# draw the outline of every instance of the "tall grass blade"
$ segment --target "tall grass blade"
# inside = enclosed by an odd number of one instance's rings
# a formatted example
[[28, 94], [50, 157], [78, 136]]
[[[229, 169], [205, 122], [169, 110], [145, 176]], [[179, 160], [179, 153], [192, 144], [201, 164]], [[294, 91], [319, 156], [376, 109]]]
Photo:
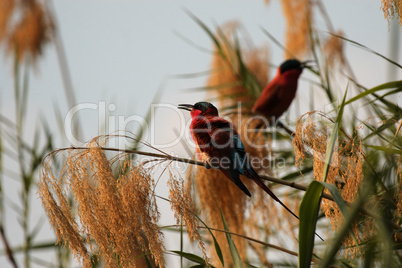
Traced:
[[341, 211], [345, 217], [348, 211], [346, 203], [343, 199], [340, 193], [338, 188], [333, 184], [325, 182], [322, 182], [318, 181], [318, 183], [322, 184], [324, 187], [328, 189], [332, 196], [334, 200], [337, 204]]
[[373, 137], [378, 137], [382, 139], [387, 142], [387, 138], [383, 136], [383, 134], [385, 135], [386, 134], [382, 132], [389, 131], [391, 127], [395, 125], [395, 118], [391, 118], [387, 120], [384, 120], [382, 125], [380, 127], [376, 128], [372, 127], [373, 126], [366, 124], [368, 123], [363, 122], [364, 126], [365, 126], [371, 131], [368, 135], [363, 138], [363, 141], [365, 141]]
[[367, 90], [348, 100], [345, 104], [345, 105], [349, 104], [366, 96], [370, 94], [372, 94], [378, 91], [388, 89], [397, 89], [400, 91], [402, 91], [402, 80], [398, 81], [394, 81], [388, 82]]
[[300, 176], [300, 174], [306, 175], [307, 174], [313, 171], [313, 167], [309, 166], [307, 167], [306, 167], [300, 170], [289, 174], [281, 178], [281, 180], [291, 180]]
[[294, 54], [292, 53], [284, 46], [272, 35], [264, 28], [261, 25], [260, 28], [269, 39], [271, 39], [272, 42], [289, 55], [292, 55], [293, 58], [295, 58]]
[[333, 33], [328, 33], [338, 38], [343, 39], [343, 40], [351, 43], [359, 47], [376, 55], [380, 57], [393, 64], [402, 69], [402, 66], [396, 62], [388, 58], [373, 50], [357, 42], [344, 37]]
[[310, 184], [302, 200], [299, 211], [300, 222], [299, 229], [299, 267], [310, 267], [313, 254], [315, 229], [317, 224], [318, 214], [321, 202], [322, 193], [324, 189], [324, 185], [321, 183], [325, 182], [328, 174], [330, 162], [331, 161], [335, 145], [338, 135], [339, 128], [341, 124], [347, 91], [346, 89], [333, 129], [327, 149], [326, 157], [324, 166], [322, 182], [315, 181]]
[[188, 9], [184, 9], [184, 10], [190, 18], [194, 20], [203, 30], [207, 33], [214, 43], [220, 54], [222, 54], [222, 50], [223, 51], [220, 43], [218, 40], [208, 27], [197, 17], [190, 11]]
[[400, 149], [395, 149], [382, 146], [377, 146], [369, 145], [365, 145], [368, 147], [373, 149], [378, 150], [391, 154], [402, 155], [402, 150]]
[[[184, 242], [183, 238], [184, 240], [183, 233], [184, 235], [183, 222], [181, 217], [180, 222], [180, 251], [183, 252], [183, 247], [184, 245], [183, 240]], [[183, 267], [183, 256], [180, 256], [180, 266]]]
[[147, 268], [154, 268], [154, 267], [151, 262], [147, 256], [148, 255], [144, 255], [145, 263], [146, 261]]
[[341, 104], [339, 108], [339, 110], [331, 135], [327, 149], [326, 157], [323, 172], [323, 176], [322, 181], [325, 182], [328, 174], [329, 169], [329, 165], [333, 154], [334, 147], [338, 137], [339, 128], [341, 127], [344, 108], [345, 106], [345, 102], [347, 94], [347, 90], [346, 90]]
[[200, 267], [207, 267], [207, 264], [203, 258], [194, 254], [181, 251], [168, 251], [174, 253], [191, 261], [203, 265]]
[[206, 223], [199, 218], [197, 214], [194, 214], [197, 219], [205, 226], [211, 235], [212, 239], [213, 237], [214, 245], [216, 253], [220, 260], [223, 268], [224, 266], [225, 268], [224, 260], [221, 248], [220, 248], [219, 244], [216, 239], [211, 230], [206, 224]]
[[[333, 184], [324, 182], [318, 182], [320, 183], [329, 190], [334, 200], [338, 206], [343, 216], [346, 217], [348, 212], [347, 204], [346, 203], [343, 199], [340, 193], [338, 188]], [[351, 235], [357, 246], [359, 243], [356, 236], [353, 231], [354, 230], [350, 230]]]
[[313, 181], [309, 186], [302, 200], [299, 210], [300, 223], [299, 224], [299, 256], [298, 263], [300, 268], [306, 267], [310, 267], [313, 254], [314, 242], [314, 237], [318, 215], [321, 199], [322, 192], [325, 187], [317, 181]]
[[250, 95], [257, 99], [260, 95], [262, 91], [262, 89], [258, 81], [245, 64], [242, 58], [241, 50], [240, 45], [237, 38], [235, 40], [235, 51], [237, 58], [237, 62], [239, 63], [240, 79], [243, 85], [248, 91]]
[[342, 242], [347, 233], [351, 230], [352, 223], [358, 215], [361, 207], [364, 202], [368, 196], [372, 189], [368, 182], [363, 189], [363, 191], [358, 199], [347, 214], [343, 223], [341, 227], [334, 237], [332, 242], [328, 246], [321, 263], [319, 267], [325, 268], [330, 266], [333, 262], [335, 257]]
[[223, 215], [222, 211], [220, 209], [221, 216], [225, 231], [226, 231], [226, 236], [228, 243], [229, 247], [232, 257], [234, 265], [235, 268], [243, 268], [243, 264], [236, 246], [233, 240], [231, 235], [227, 232], [229, 232], [229, 229]]

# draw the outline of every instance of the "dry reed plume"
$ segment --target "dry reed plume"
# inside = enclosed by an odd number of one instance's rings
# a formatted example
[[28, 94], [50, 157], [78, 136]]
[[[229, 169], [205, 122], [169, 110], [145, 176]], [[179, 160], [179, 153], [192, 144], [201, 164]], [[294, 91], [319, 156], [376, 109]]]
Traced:
[[284, 16], [286, 20], [286, 30], [285, 45], [287, 49], [285, 53], [285, 58], [302, 58], [310, 49], [309, 28], [309, 24], [313, 25], [312, 0], [301, 0], [297, 1], [291, 0], [282, 0], [282, 7]]
[[109, 267], [135, 267], [144, 263], [143, 254], [151, 256], [157, 266], [164, 267], [163, 253], [164, 249], [162, 233], [157, 224], [159, 217], [159, 213], [156, 203], [154, 191], [154, 182], [149, 173], [141, 166], [136, 166], [128, 160], [123, 163], [126, 173], [120, 174], [117, 178], [113, 175], [112, 162], [106, 158], [105, 152], [99, 147], [98, 141], [94, 139], [88, 146], [86, 150], [70, 150], [62, 170], [58, 177], [53, 173], [52, 160], [59, 152], [55, 152], [44, 159], [39, 186], [39, 195], [42, 200], [44, 208], [49, 217], [50, 222], [58, 237], [58, 242], [69, 246], [76, 258], [82, 261], [84, 267], [91, 267], [90, 252], [100, 255]]
[[[363, 156], [361, 143], [357, 140], [344, 140], [340, 137], [334, 149], [326, 181], [336, 186], [341, 194], [342, 198], [349, 203], [353, 203], [358, 196], [363, 180]], [[295, 149], [296, 159], [296, 166], [299, 166], [307, 156], [307, 154], [312, 155], [314, 160], [314, 180], [323, 180], [323, 171], [327, 147], [327, 143], [330, 135], [325, 127], [320, 128], [314, 123], [310, 114], [309, 115], [300, 117], [297, 123], [296, 134], [293, 143]], [[343, 222], [344, 217], [336, 203], [326, 199], [322, 199], [322, 207], [326, 216], [330, 221], [333, 230], [339, 230]], [[359, 226], [356, 221], [353, 225], [353, 231], [358, 244], [373, 235], [373, 223], [371, 218], [366, 218], [364, 224]], [[359, 248], [356, 244], [353, 237], [349, 235], [344, 241], [345, 251], [345, 256], [349, 254], [352, 258], [357, 255]], [[328, 193], [328, 189], [324, 190]]]
[[171, 204], [172, 209], [174, 212], [177, 223], [178, 225], [181, 219], [183, 221], [190, 239], [190, 240], [194, 241], [198, 241], [199, 246], [203, 253], [204, 258], [208, 264], [209, 263], [204, 244], [198, 231], [197, 224], [197, 220], [194, 213], [192, 200], [187, 188], [186, 188], [182, 179], [175, 179], [171, 172], [169, 171], [171, 179], [168, 181], [169, 189], [169, 197]]
[[[110, 159], [106, 157], [104, 149], [100, 144], [101, 138], [103, 147], [110, 138], [123, 137], [119, 135], [94, 138], [85, 148], [70, 149], [63, 168], [57, 177], [53, 172], [52, 161], [61, 151], [55, 151], [44, 159], [39, 186], [39, 194], [46, 212], [58, 238], [58, 242], [69, 246], [75, 256], [87, 267], [91, 266], [90, 254], [95, 254], [103, 258], [109, 267], [145, 267], [145, 256], [150, 256], [149, 260], [154, 262], [154, 267], [164, 267], [164, 255], [163, 235], [157, 223], [160, 215], [156, 202], [155, 187], [155, 182], [150, 174], [150, 170], [166, 160], [160, 160], [154, 167], [146, 169], [143, 165], [136, 165], [126, 153], [122, 153]], [[183, 180], [175, 177], [171, 172], [168, 165], [165, 170], [168, 170], [170, 177], [168, 181], [170, 204], [178, 223], [182, 219], [191, 240], [197, 240], [207, 262], [209, 261], [207, 257], [203, 242], [197, 228], [197, 220], [192, 208], [192, 201], [184, 186]], [[74, 204], [70, 204], [71, 199]]]
[[[200, 208], [208, 225], [213, 228], [224, 229], [223, 226], [220, 213], [220, 208], [227, 222], [230, 231], [240, 234], [244, 234], [244, 219], [243, 215], [246, 208], [246, 196], [218, 170], [211, 169], [207, 170], [201, 167], [196, 167], [195, 181], [196, 193], [199, 199]], [[214, 232], [214, 235], [221, 247], [224, 258], [225, 264], [233, 264], [229, 248], [228, 248], [225, 234], [220, 232]], [[235, 236], [233, 238], [240, 255], [244, 261], [245, 258], [245, 240]], [[219, 266], [218, 259], [215, 253], [213, 246], [210, 246], [210, 253], [213, 257], [214, 265]], [[248, 187], [251, 185], [247, 184], [245, 185]]]
[[394, 219], [401, 219], [402, 217], [402, 156], [399, 156], [399, 160], [398, 169], [397, 171], [398, 177], [397, 177], [399, 181], [398, 184], [398, 186], [395, 193], [396, 204], [397, 204], [394, 217], [396, 218]]
[[381, 8], [384, 14], [385, 19], [387, 19], [389, 24], [389, 22], [390, 20], [395, 18], [395, 17], [400, 20], [399, 21], [400, 26], [402, 26], [402, 1], [398, 0], [381, 0]]
[[14, 10], [15, 4], [16, 4], [14, 0], [0, 0], [0, 43], [4, 39], [6, 38], [8, 30], [9, 25], [11, 21], [10, 19], [12, 16]]
[[[213, 57], [211, 66], [213, 71], [207, 83], [207, 87], [216, 87], [215, 91], [218, 97], [220, 103], [220, 107], [230, 107], [235, 105], [239, 102], [242, 102], [242, 107], [247, 109], [251, 107], [257, 96], [252, 96], [242, 83], [240, 63], [236, 55], [236, 49], [239, 49], [233, 40], [240, 26], [237, 22], [230, 22], [222, 26], [214, 36], [221, 44], [221, 51], [215, 47], [215, 52]], [[249, 43], [247, 48], [241, 47], [242, 59], [262, 88], [268, 82], [268, 52], [267, 48], [253, 48]]]
[[[340, 63], [341, 65], [345, 65], [345, 60], [344, 47], [344, 43], [342, 39], [336, 36], [332, 35], [330, 35], [328, 39], [325, 42], [323, 49], [327, 58], [327, 62], [328, 66], [333, 67], [336, 62]], [[341, 30], [335, 33], [335, 34], [343, 37], [343, 33]]]
[[[6, 44], [11, 55], [16, 55], [19, 61], [26, 57], [33, 61], [42, 54], [45, 44], [50, 40], [50, 36], [54, 30], [54, 24], [51, 16], [43, 4], [36, 0], [27, 1], [0, 0], [0, 40]], [[15, 19], [15, 14], [19, 15], [16, 23], [11, 20]]]

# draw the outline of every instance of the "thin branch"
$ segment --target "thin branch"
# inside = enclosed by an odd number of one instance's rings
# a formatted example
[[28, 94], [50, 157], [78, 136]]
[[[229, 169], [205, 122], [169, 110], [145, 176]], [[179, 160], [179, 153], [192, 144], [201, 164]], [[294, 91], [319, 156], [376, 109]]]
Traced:
[[[120, 149], [116, 148], [100, 147], [100, 149], [107, 151], [112, 151], [125, 153], [132, 154], [136, 154], [153, 157], [180, 162], [186, 163], [188, 164], [202, 166], [208, 169], [214, 168], [207, 164], [201, 161], [194, 160], [186, 158], [177, 157], [167, 154], [162, 154], [133, 150]], [[277, 178], [268, 176], [260, 175], [261, 179], [275, 183], [288, 186], [299, 190], [306, 191], [307, 187], [303, 185], [292, 182], [285, 181]], [[91, 148], [89, 147], [65, 147], [67, 148], [62, 148], [55, 150], [49, 155], [53, 155], [58, 152], [62, 151], [75, 149], [76, 150], [86, 150]], [[325, 198], [329, 200], [334, 201], [333, 197], [328, 194], [323, 194], [323, 198]]]
[[0, 234], [4, 244], [6, 254], [9, 260], [14, 268], [18, 268], [17, 264], [13, 255], [13, 253], [9, 246], [9, 244], [7, 238], [5, 236], [4, 230], [2, 225], [0, 225]]
[[[273, 177], [260, 175], [260, 178], [264, 180], [279, 184], [289, 186], [289, 187], [303, 191], [307, 191], [307, 187], [303, 185], [292, 182], [286, 181]], [[334, 201], [333, 197], [330, 195], [325, 193], [324, 192], [322, 197], [329, 200]]]
[[[214, 168], [208, 164], [203, 162], [190, 159], [186, 158], [178, 157], [167, 154], [161, 154], [142, 151], [136, 150], [130, 150], [114, 148], [104, 147], [100, 147], [98, 148], [107, 151], [111, 151], [124, 153], [131, 154], [135, 154], [154, 157], [174, 161], [186, 163], [188, 164], [201, 166], [207, 169]], [[302, 191], [306, 191], [308, 187], [303, 185], [292, 182], [285, 181], [277, 178], [268, 176], [260, 175], [261, 179], [282, 185], [285, 185]], [[48, 157], [53, 156], [59, 152], [69, 150], [87, 150], [92, 148], [90, 147], [75, 147], [71, 147], [61, 148], [53, 151], [44, 157], [43, 161]], [[371, 217], [375, 218], [379, 216], [362, 208], [360, 211], [364, 214]], [[329, 194], [323, 193], [322, 197], [329, 200], [334, 201], [333, 197]], [[394, 229], [398, 229], [401, 227], [391, 220], [387, 220], [393, 227]], [[348, 207], [352, 205], [345, 201]]]
[[[279, 246], [272, 244], [247, 236], [228, 231], [220, 229], [209, 227], [201, 226], [197, 226], [197, 228], [202, 229], [207, 229], [228, 234], [237, 236], [256, 243], [272, 248], [273, 248], [291, 255], [298, 257], [298, 253]], [[166, 228], [175, 227], [173, 228], [181, 227], [180, 225], [167, 225], [160, 228]], [[319, 263], [319, 261], [313, 258], [312, 262]]]
[[325, 7], [321, 1], [316, 1], [315, 3], [318, 8], [320, 11], [327, 27], [331, 32], [335, 32], [335, 28], [334, 27], [327, 11]]
[[[251, 237], [243, 235], [228, 231], [220, 229], [202, 226], [198, 226], [197, 228], [209, 229], [214, 231], [226, 233], [237, 236], [262, 245], [279, 250], [288, 254], [298, 257], [298, 253], [279, 246], [261, 241]], [[314, 259], [313, 262], [318, 263], [318, 261]]]
[[[142, 151], [136, 150], [132, 150], [120, 149], [116, 148], [102, 147], [101, 146], [98, 148], [107, 151], [112, 151], [125, 153], [130, 154], [135, 154], [154, 157], [158, 158], [162, 158], [167, 160], [171, 160], [179, 162], [187, 163], [189, 164], [202, 166], [208, 169], [212, 167], [211, 166], [203, 162], [190, 159], [187, 158], [177, 157], [167, 154], [161, 154]], [[89, 147], [77, 147], [73, 146], [71, 147], [61, 148], [54, 151], [52, 152], [56, 153], [60, 151], [70, 150], [72, 149], [79, 150], [83, 150], [92, 149]]]

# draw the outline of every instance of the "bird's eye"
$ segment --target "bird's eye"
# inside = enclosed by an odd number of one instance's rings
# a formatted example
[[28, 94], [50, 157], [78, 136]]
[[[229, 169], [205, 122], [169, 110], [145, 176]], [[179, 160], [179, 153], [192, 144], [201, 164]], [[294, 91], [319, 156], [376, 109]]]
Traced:
[[203, 107], [200, 105], [195, 105], [194, 108], [195, 109], [200, 111], [203, 112]]

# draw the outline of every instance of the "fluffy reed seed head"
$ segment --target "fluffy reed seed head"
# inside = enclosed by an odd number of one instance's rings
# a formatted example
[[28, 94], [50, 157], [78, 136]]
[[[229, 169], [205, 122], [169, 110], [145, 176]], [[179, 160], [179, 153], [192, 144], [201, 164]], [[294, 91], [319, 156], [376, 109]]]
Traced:
[[0, 0], [0, 43], [5, 39], [7, 35], [8, 29], [10, 23], [10, 19], [13, 13], [15, 6], [15, 0]]
[[[216, 92], [221, 107], [230, 107], [237, 104], [238, 102], [242, 102], [244, 108], [251, 108], [255, 99], [242, 84], [239, 76], [241, 71], [240, 64], [236, 55], [236, 46], [234, 39], [235, 34], [241, 26], [236, 22], [230, 22], [223, 25], [215, 35], [215, 38], [220, 42], [223, 55], [219, 53], [217, 47], [212, 60], [212, 72], [207, 83], [207, 87], [217, 87]], [[250, 45], [241, 47], [242, 60], [258, 81], [262, 88], [268, 81], [268, 51], [266, 47], [259, 48], [255, 48]]]
[[397, 172], [397, 177], [399, 181], [398, 183], [398, 187], [395, 193], [396, 205], [397, 203], [396, 209], [394, 215], [396, 219], [401, 219], [402, 217], [402, 156], [399, 156], [399, 162]]
[[384, 14], [384, 18], [387, 19], [388, 23], [393, 19], [396, 17], [399, 21], [400, 26], [402, 27], [402, 2], [399, 0], [381, 0], [381, 8]]
[[[0, 0], [0, 42], [3, 41], [6, 45], [10, 55], [16, 55], [18, 60], [21, 61], [25, 58], [29, 58], [29, 60], [34, 61], [42, 54], [44, 47], [49, 40], [55, 29], [52, 17], [49, 12], [41, 2], [37, 0], [24, 1], [6, 0]], [[12, 21], [16, 17], [18, 18], [16, 22]]]
[[312, 0], [300, 0], [296, 1], [292, 0], [282, 0], [282, 6], [283, 12], [286, 22], [286, 35], [285, 40], [286, 48], [291, 53], [285, 52], [285, 58], [301, 58], [306, 55], [310, 48], [309, 29], [309, 23], [313, 23]]
[[178, 225], [181, 219], [183, 221], [190, 239], [190, 240], [194, 241], [198, 241], [199, 246], [203, 253], [205, 261], [209, 263], [210, 261], [207, 256], [204, 243], [198, 231], [197, 224], [198, 220], [195, 216], [195, 212], [193, 209], [193, 205], [191, 197], [188, 192], [188, 189], [185, 187], [183, 179], [179, 179], [174, 177], [169, 170], [170, 176], [170, 180], [168, 181], [169, 191], [169, 196], [171, 207], [174, 212], [175, 217]]
[[[333, 35], [330, 35], [328, 39], [325, 42], [324, 47], [324, 51], [327, 58], [327, 62], [329, 66], [334, 66], [336, 62], [338, 62], [342, 65], [346, 64], [345, 63], [344, 45], [343, 47], [344, 43], [342, 39]], [[344, 35], [342, 31], [341, 30], [337, 32], [336, 31], [336, 35], [343, 37]]]
[[[52, 154], [44, 160], [39, 185], [39, 194], [46, 212], [58, 238], [58, 242], [69, 246], [76, 258], [80, 260], [84, 267], [91, 267], [90, 252], [102, 257], [108, 267], [133, 267], [140, 266], [144, 262], [143, 253], [151, 257], [156, 266], [164, 267], [164, 260], [163, 255], [164, 249], [162, 233], [157, 224], [159, 217], [154, 191], [154, 182], [148, 172], [142, 166], [136, 166], [130, 161], [124, 162], [127, 172], [117, 178], [113, 175], [112, 164], [106, 157], [104, 151], [100, 148], [97, 140], [93, 140], [86, 150], [70, 150], [62, 170], [58, 176], [54, 176], [52, 162], [57, 153]], [[69, 204], [70, 198], [74, 201], [74, 206]]]
[[[207, 226], [224, 230], [221, 217], [220, 210], [221, 209], [227, 223], [230, 231], [243, 235], [244, 235], [244, 212], [246, 209], [246, 200], [247, 196], [240, 191], [235, 185], [218, 170], [212, 169], [206, 169], [201, 167], [197, 167], [195, 177], [195, 182], [196, 192], [199, 199], [200, 208], [202, 212], [206, 217]], [[221, 232], [213, 232], [222, 250], [222, 253], [224, 257], [225, 265], [230, 266], [233, 262], [226, 238], [225, 234]], [[233, 235], [234, 241], [242, 259], [245, 260], [245, 240]], [[219, 267], [220, 265], [213, 246], [212, 244], [210, 247], [210, 253], [213, 257], [214, 265]], [[245, 186], [249, 186], [247, 181]]]
[[[353, 140], [343, 141], [340, 137], [334, 149], [326, 182], [336, 185], [343, 198], [346, 202], [353, 203], [358, 196], [363, 180], [363, 154], [361, 142]], [[308, 154], [313, 156], [314, 162], [313, 167], [315, 180], [322, 180], [327, 146], [330, 135], [325, 128], [319, 129], [309, 114], [306, 119], [305, 117], [298, 118], [295, 138], [293, 142], [295, 150], [297, 167], [306, 158]], [[341, 227], [344, 218], [339, 208], [335, 202], [323, 198], [322, 203], [322, 207], [326, 216], [330, 221], [333, 230], [337, 230]], [[359, 227], [358, 222], [355, 222], [352, 227], [358, 243], [373, 235], [373, 223], [371, 219], [367, 218], [364, 225]], [[345, 256], [355, 257], [358, 253], [358, 247], [351, 236], [347, 236], [343, 242], [345, 246]], [[329, 193], [326, 188], [325, 192]]]

